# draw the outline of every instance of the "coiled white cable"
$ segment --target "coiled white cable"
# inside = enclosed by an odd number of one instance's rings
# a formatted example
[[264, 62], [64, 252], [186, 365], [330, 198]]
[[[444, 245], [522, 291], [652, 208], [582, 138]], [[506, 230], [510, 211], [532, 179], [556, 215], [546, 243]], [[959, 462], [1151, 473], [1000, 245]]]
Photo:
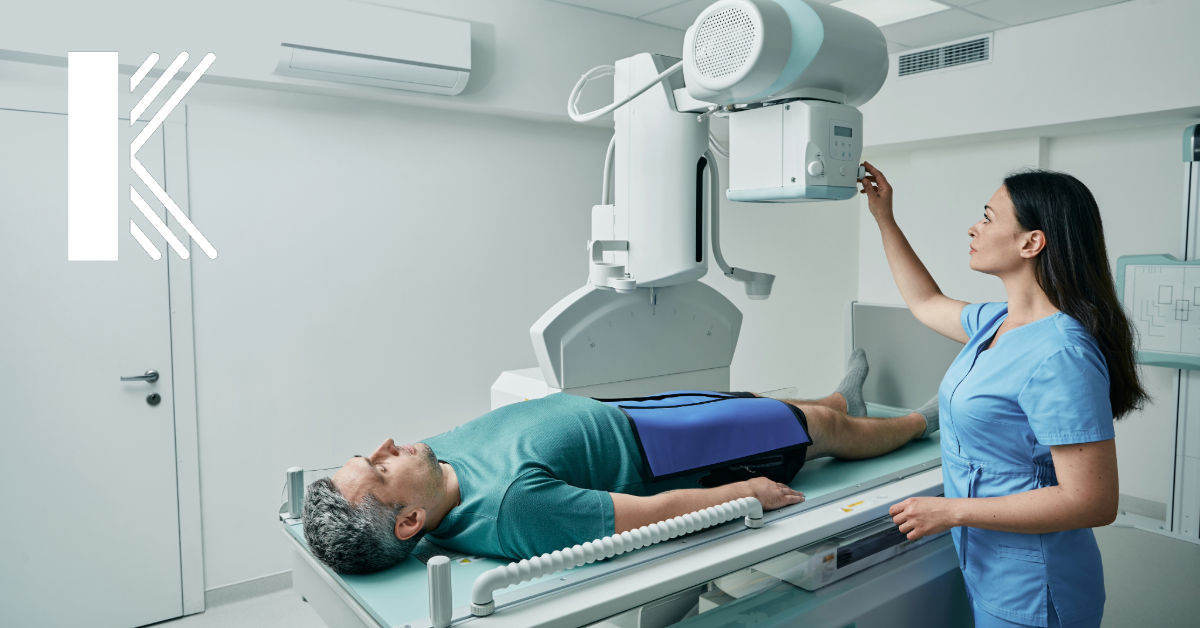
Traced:
[[578, 112], [577, 103], [587, 83], [598, 78], [615, 74], [615, 66], [607, 65], [594, 68], [590, 70], [581, 77], [572, 90], [568, 100], [568, 113], [573, 120], [579, 122], [587, 122], [605, 115], [625, 105], [676, 72], [683, 68], [683, 60], [661, 73], [654, 79], [638, 89], [623, 99], [600, 109], [584, 114]]
[[471, 613], [476, 616], [488, 616], [496, 610], [492, 592], [506, 587], [624, 553], [725, 522], [740, 516], [746, 516], [746, 526], [757, 528], [763, 526], [763, 512], [761, 504], [756, 498], [746, 497], [625, 532], [492, 569], [478, 576], [473, 585], [471, 599]]

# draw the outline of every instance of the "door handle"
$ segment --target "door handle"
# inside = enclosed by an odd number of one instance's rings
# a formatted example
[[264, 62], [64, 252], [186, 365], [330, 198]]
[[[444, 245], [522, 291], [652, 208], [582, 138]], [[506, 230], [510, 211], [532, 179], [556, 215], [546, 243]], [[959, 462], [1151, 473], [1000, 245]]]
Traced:
[[124, 382], [131, 381], [143, 381], [152, 383], [157, 381], [159, 378], [159, 373], [155, 370], [152, 369], [147, 371], [144, 375], [130, 376], [121, 376], [120, 380]]

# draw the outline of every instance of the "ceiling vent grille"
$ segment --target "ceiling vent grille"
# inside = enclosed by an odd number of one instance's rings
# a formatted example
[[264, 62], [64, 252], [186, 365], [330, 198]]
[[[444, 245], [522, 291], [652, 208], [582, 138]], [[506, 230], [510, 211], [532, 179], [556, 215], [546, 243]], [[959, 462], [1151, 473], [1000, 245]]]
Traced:
[[990, 60], [990, 37], [984, 37], [956, 43], [940, 47], [899, 55], [899, 76], [904, 76]]

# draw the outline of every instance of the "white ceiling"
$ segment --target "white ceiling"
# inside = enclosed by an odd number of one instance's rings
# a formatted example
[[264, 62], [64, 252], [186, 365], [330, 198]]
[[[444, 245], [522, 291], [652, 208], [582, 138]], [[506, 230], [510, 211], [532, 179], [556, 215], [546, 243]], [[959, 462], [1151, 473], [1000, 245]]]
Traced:
[[[889, 52], [893, 52], [951, 41], [1012, 26], [1085, 11], [1128, 0], [936, 0], [952, 8], [934, 14], [881, 27], [888, 42]], [[555, 3], [576, 6], [682, 30], [688, 28], [703, 9], [715, 0], [546, 0]], [[805, 0], [827, 4], [836, 0]]]

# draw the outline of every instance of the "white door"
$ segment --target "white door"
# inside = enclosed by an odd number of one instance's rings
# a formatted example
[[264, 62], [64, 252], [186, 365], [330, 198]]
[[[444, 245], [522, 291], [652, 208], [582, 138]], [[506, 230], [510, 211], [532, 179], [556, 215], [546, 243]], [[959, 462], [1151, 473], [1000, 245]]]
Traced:
[[[179, 523], [176, 474], [167, 260], [153, 261], [129, 234], [129, 218], [136, 215], [142, 230], [153, 236], [155, 232], [129, 201], [128, 145], [133, 136], [126, 121], [121, 121], [120, 190], [120, 261], [113, 262], [66, 261], [67, 121], [66, 115], [0, 110], [0, 519], [0, 626], [84, 626], [129, 628], [182, 615]], [[163, 144], [161, 128], [139, 152], [139, 159], [159, 181], [163, 181]], [[150, 369], [160, 372], [158, 382], [122, 382], [119, 377], [143, 374]], [[161, 400], [154, 406], [146, 398], [156, 392]], [[164, 255], [174, 255], [159, 240]]]

